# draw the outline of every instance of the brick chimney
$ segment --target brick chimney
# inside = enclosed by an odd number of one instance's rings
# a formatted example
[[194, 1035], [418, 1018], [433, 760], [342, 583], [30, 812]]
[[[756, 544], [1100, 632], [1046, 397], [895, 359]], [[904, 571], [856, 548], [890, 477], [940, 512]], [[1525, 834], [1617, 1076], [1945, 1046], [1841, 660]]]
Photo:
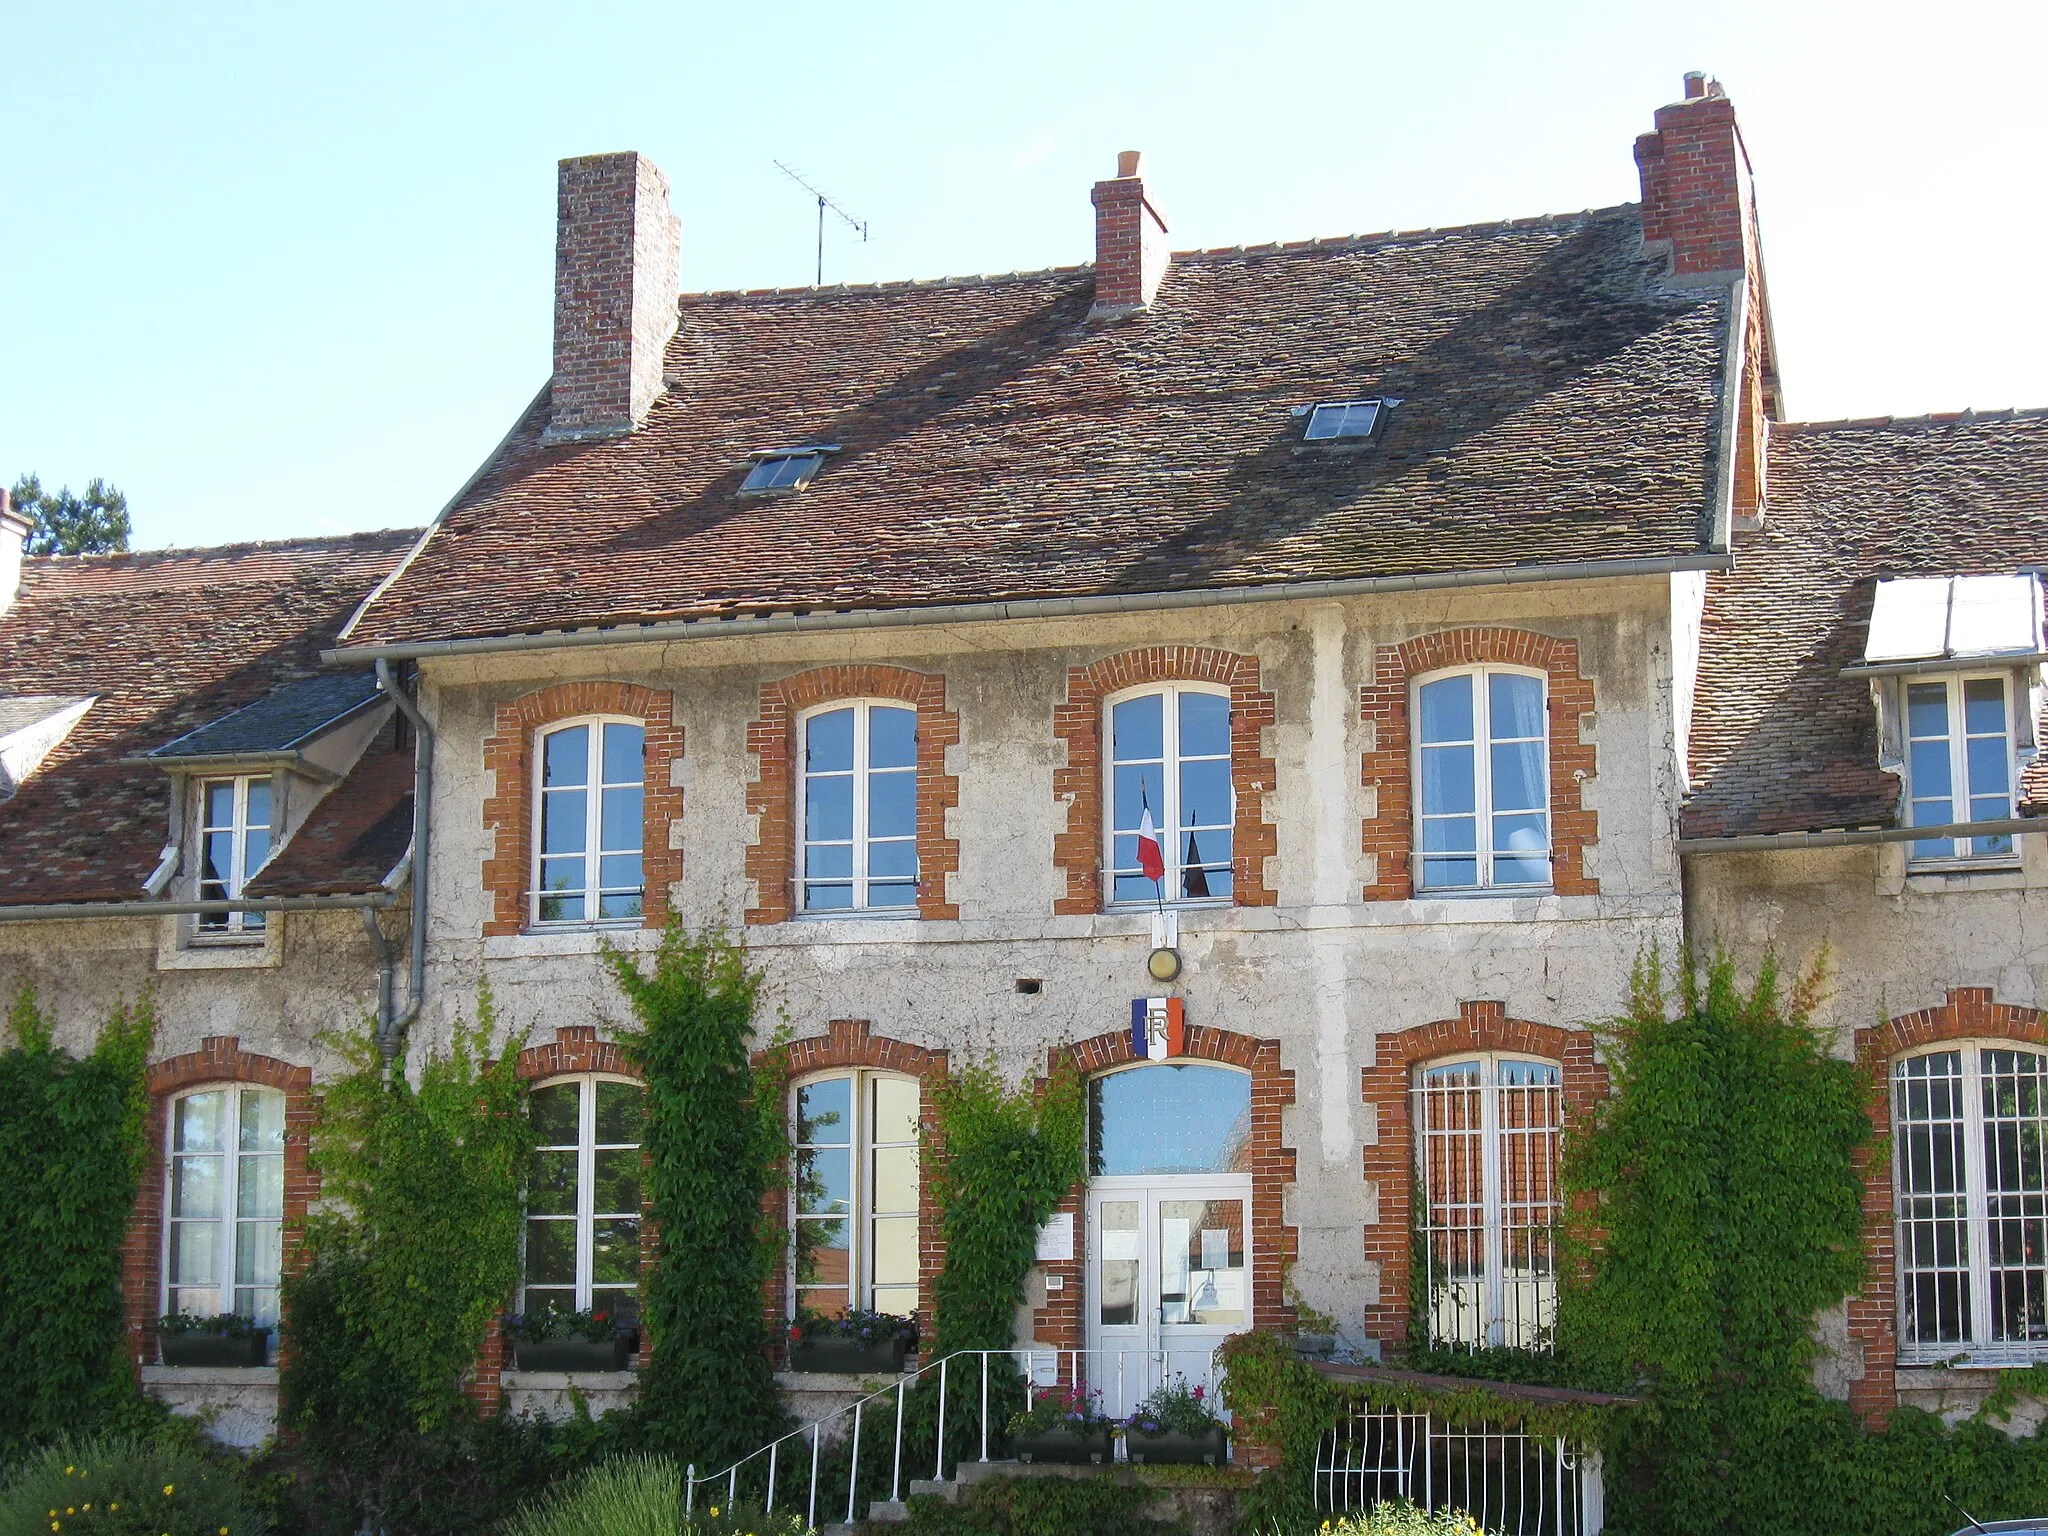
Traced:
[[1147, 199], [1140, 173], [1140, 152], [1126, 151], [1119, 153], [1116, 179], [1096, 182], [1091, 196], [1096, 212], [1096, 289], [1090, 318], [1113, 318], [1150, 306], [1170, 261], [1164, 221]]
[[1684, 99], [1657, 110], [1655, 131], [1639, 136], [1634, 149], [1641, 177], [1644, 241], [1669, 249], [1671, 276], [1682, 282], [1724, 281], [1745, 271], [1753, 216], [1753, 176], [1732, 105], [1718, 83], [1695, 71], [1684, 76]]
[[663, 390], [663, 351], [678, 322], [680, 228], [670, 209], [668, 180], [656, 165], [635, 152], [562, 159], [558, 172], [558, 205], [551, 416], [543, 441], [554, 443], [606, 438], [628, 433], [643, 420]]
[[0, 615], [4, 615], [12, 606], [19, 592], [25, 541], [33, 531], [34, 523], [12, 507], [10, 490], [0, 486]]

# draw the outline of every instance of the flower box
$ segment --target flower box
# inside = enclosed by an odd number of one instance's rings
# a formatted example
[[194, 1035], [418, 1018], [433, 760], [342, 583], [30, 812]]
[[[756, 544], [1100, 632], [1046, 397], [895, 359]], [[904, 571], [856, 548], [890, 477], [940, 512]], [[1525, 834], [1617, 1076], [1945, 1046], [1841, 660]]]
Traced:
[[1127, 1428], [1125, 1434], [1127, 1457], [1132, 1464], [1225, 1466], [1228, 1460], [1228, 1429], [1220, 1425], [1199, 1435], [1167, 1430], [1151, 1431]]
[[633, 1340], [632, 1334], [621, 1334], [609, 1339], [552, 1338], [537, 1340], [514, 1338], [512, 1344], [515, 1368], [522, 1371], [553, 1372], [610, 1372], [626, 1370]]
[[1013, 1434], [1010, 1447], [1018, 1460], [1025, 1463], [1110, 1464], [1114, 1458], [1113, 1440], [1110, 1426], [1105, 1422], [1085, 1429], [1056, 1428], [1028, 1430]]
[[830, 1336], [791, 1339], [788, 1350], [788, 1368], [794, 1372], [831, 1373], [864, 1375], [901, 1373], [911, 1340], [899, 1335], [868, 1343], [852, 1338]]
[[267, 1364], [269, 1329], [261, 1329], [239, 1336], [197, 1332], [159, 1334], [158, 1341], [162, 1364], [172, 1367], [260, 1367]]

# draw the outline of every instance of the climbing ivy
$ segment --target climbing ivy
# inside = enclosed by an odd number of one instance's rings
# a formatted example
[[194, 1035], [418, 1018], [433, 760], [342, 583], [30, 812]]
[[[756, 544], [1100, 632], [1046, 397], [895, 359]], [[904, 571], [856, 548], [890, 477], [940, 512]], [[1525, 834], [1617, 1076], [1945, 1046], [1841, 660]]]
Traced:
[[0, 1056], [0, 1245], [0, 1465], [59, 1435], [84, 1435], [134, 1420], [140, 1406], [122, 1344], [121, 1246], [146, 1154], [147, 1095], [146, 1064], [158, 1023], [150, 996], [114, 1007], [89, 1054], [81, 1060], [56, 1047], [32, 988], [21, 988], [6, 1018], [13, 1043]]

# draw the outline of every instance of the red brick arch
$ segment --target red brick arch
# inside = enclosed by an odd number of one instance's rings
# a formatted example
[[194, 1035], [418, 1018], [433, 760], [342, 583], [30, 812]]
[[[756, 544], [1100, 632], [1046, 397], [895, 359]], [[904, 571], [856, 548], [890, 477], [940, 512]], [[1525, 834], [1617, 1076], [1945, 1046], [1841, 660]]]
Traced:
[[586, 715], [617, 715], [641, 720], [646, 735], [642, 849], [644, 877], [643, 926], [661, 928], [669, 912], [669, 886], [681, 878], [681, 851], [671, 848], [670, 824], [682, 813], [682, 794], [673, 784], [672, 764], [684, 751], [684, 734], [674, 721], [673, 694], [610, 680], [550, 685], [497, 706], [493, 731], [484, 744], [484, 767], [492, 774], [492, 788], [484, 804], [484, 825], [492, 850], [482, 863], [482, 881], [493, 905], [483, 927], [486, 935], [516, 934], [527, 929], [530, 911], [527, 896], [531, 877], [535, 736], [545, 725]]
[[1510, 1051], [1560, 1063], [1566, 1121], [1587, 1115], [1608, 1092], [1608, 1073], [1597, 1060], [1591, 1033], [1510, 1018], [1499, 1001], [1462, 1001], [1457, 1017], [1376, 1036], [1374, 1065], [1361, 1069], [1361, 1099], [1374, 1110], [1378, 1135], [1363, 1148], [1363, 1177], [1378, 1192], [1376, 1219], [1364, 1229], [1365, 1258], [1379, 1266], [1379, 1299], [1364, 1309], [1366, 1334], [1390, 1346], [1405, 1343], [1409, 1322], [1410, 1245], [1415, 1159], [1409, 1089], [1415, 1064], [1474, 1051]]
[[1274, 695], [1260, 687], [1260, 663], [1256, 657], [1197, 646], [1159, 646], [1124, 652], [1069, 669], [1066, 701], [1054, 711], [1054, 736], [1066, 746], [1066, 763], [1054, 771], [1054, 799], [1067, 807], [1066, 826], [1054, 838], [1054, 866], [1065, 875], [1066, 893], [1055, 900], [1055, 913], [1082, 916], [1100, 911], [1104, 904], [1101, 874], [1104, 852], [1105, 698], [1124, 690], [1164, 682], [1205, 682], [1229, 689], [1231, 709], [1231, 758], [1235, 813], [1233, 833], [1233, 886], [1235, 906], [1274, 905], [1278, 894], [1266, 884], [1265, 861], [1277, 851], [1277, 831], [1263, 816], [1265, 796], [1276, 780], [1273, 759], [1263, 756], [1265, 731], [1275, 719]]
[[1581, 781], [1596, 771], [1596, 749], [1582, 741], [1582, 717], [1594, 709], [1593, 683], [1580, 674], [1578, 642], [1522, 630], [1487, 627], [1438, 631], [1377, 651], [1374, 680], [1361, 688], [1361, 714], [1374, 736], [1361, 761], [1361, 783], [1376, 795], [1376, 813], [1363, 823], [1362, 848], [1372, 866], [1363, 894], [1367, 901], [1410, 899], [1415, 893], [1413, 863], [1414, 816], [1411, 745], [1410, 694], [1413, 680], [1438, 670], [1492, 662], [1545, 672], [1548, 721], [1553, 889], [1559, 895], [1598, 894], [1598, 881], [1584, 873], [1584, 851], [1598, 839], [1597, 815], [1582, 804]]
[[946, 830], [947, 814], [958, 806], [959, 780], [945, 770], [945, 750], [960, 741], [959, 716], [947, 706], [944, 676], [875, 663], [819, 667], [761, 686], [759, 717], [748, 727], [747, 748], [757, 759], [757, 775], [747, 789], [746, 810], [758, 818], [755, 838], [746, 851], [745, 870], [756, 888], [754, 904], [744, 914], [748, 925], [780, 923], [795, 916], [796, 724], [802, 712], [828, 702], [880, 697], [911, 704], [917, 711], [917, 799], [918, 913], [923, 919], [957, 919], [958, 907], [948, 898], [948, 877], [959, 869], [959, 844]]

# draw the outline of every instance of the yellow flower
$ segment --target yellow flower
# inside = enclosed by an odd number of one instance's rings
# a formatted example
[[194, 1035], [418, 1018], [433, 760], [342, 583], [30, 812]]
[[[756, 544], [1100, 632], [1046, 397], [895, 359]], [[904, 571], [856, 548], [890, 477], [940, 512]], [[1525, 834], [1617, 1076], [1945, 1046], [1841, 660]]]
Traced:
[[174, 1495], [174, 1485], [168, 1484], [164, 1486], [162, 1491], [164, 1496], [168, 1497]]
[[118, 1502], [114, 1502], [109, 1505], [110, 1512], [117, 1512], [119, 1508]]
[[66, 1507], [64, 1512], [66, 1516], [74, 1515], [77, 1510], [73, 1507]]
[[69, 1465], [65, 1469], [65, 1475], [69, 1476], [74, 1474], [74, 1467]]

